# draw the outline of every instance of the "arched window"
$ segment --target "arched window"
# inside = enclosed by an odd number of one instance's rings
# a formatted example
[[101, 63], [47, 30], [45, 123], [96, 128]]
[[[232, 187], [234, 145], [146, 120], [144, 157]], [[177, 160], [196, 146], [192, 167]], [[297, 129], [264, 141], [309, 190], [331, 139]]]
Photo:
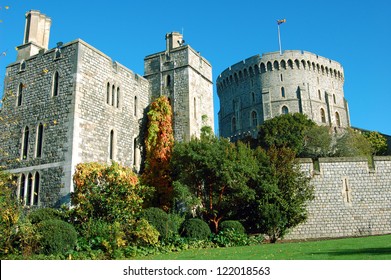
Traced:
[[112, 85], [111, 98], [112, 98], [111, 101], [111, 105], [114, 106], [115, 102], [115, 85]]
[[261, 63], [260, 65], [261, 73], [265, 73], [266, 72], [266, 68], [264, 63]]
[[53, 78], [52, 87], [52, 96], [58, 96], [59, 92], [59, 73], [56, 71], [54, 74]]
[[285, 91], [284, 87], [281, 87], [281, 97], [285, 98]]
[[322, 123], [326, 123], [326, 118], [325, 111], [322, 107], [320, 110], [321, 118]]
[[293, 69], [293, 63], [291, 59], [289, 59], [288, 62], [288, 67], [291, 69]]
[[107, 95], [106, 102], [108, 104], [110, 104], [110, 84], [108, 81], [107, 85], [107, 89], [106, 94]]
[[298, 59], [295, 60], [295, 65], [297, 69], [300, 69], [300, 63]]
[[19, 71], [25, 71], [26, 69], [26, 62], [23, 60], [20, 64]]
[[282, 114], [288, 114], [289, 112], [289, 110], [287, 106], [283, 106], [281, 110]]
[[267, 71], [272, 71], [272, 65], [270, 61], [268, 62], [267, 63]]
[[273, 66], [275, 70], [279, 70], [279, 65], [278, 61], [274, 61]]
[[26, 177], [23, 173], [21, 176], [19, 188], [19, 199], [23, 202], [24, 202], [25, 194], [25, 189]]
[[110, 131], [109, 142], [109, 159], [112, 160], [113, 160], [114, 156], [114, 131], [112, 130]]
[[40, 186], [40, 175], [37, 171], [34, 176], [34, 184], [33, 201], [33, 205], [38, 205], [39, 192]]
[[136, 95], [134, 98], [134, 116], [137, 117], [138, 113], [138, 100]]
[[282, 60], [280, 64], [281, 64], [281, 68], [284, 69], [286, 69], [286, 64], [285, 60]]
[[33, 175], [30, 173], [29, 172], [27, 183], [26, 200], [26, 205], [31, 205], [32, 192], [33, 188]]
[[341, 126], [340, 116], [338, 112], [335, 113], [336, 123], [338, 127], [342, 127]]
[[27, 125], [24, 130], [22, 144], [22, 160], [27, 159], [28, 155], [28, 151], [29, 147], [28, 148], [29, 142], [29, 128]]
[[39, 158], [42, 156], [43, 140], [43, 128], [44, 128], [42, 123], [40, 123], [37, 128], [37, 132], [36, 147], [36, 157]]
[[237, 129], [236, 123], [236, 119], [237, 118], [233, 117], [231, 123], [231, 128], [232, 132], [235, 132]]
[[116, 98], [116, 107], [119, 108], [120, 98], [120, 89], [121, 88], [117, 87]]
[[23, 101], [23, 95], [24, 85], [21, 83], [20, 82], [18, 89], [17, 102], [17, 106], [21, 106]]
[[253, 127], [257, 127], [258, 126], [258, 122], [257, 113], [256, 111], [252, 111], [251, 116], [251, 123]]

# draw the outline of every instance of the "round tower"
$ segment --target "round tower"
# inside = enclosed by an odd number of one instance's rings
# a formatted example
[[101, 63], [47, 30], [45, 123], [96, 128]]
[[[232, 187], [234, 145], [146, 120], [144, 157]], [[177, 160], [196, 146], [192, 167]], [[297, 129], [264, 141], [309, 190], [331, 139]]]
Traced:
[[284, 53], [274, 52], [254, 56], [233, 65], [221, 73], [217, 80], [217, 92], [220, 99], [219, 125], [220, 129], [220, 136], [230, 137], [234, 140], [249, 135], [257, 136], [257, 126], [261, 124], [266, 120], [282, 114], [298, 112], [305, 114], [312, 120], [321, 125], [327, 125], [336, 129], [340, 127], [350, 127], [348, 105], [343, 93], [344, 74], [342, 66], [337, 62], [309, 52], [299, 51], [285, 51]]

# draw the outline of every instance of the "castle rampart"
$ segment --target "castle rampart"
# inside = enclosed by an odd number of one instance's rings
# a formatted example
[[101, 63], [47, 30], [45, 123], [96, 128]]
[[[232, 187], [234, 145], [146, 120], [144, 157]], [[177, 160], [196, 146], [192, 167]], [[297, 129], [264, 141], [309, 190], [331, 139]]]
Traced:
[[307, 159], [301, 160], [301, 169], [311, 177], [311, 183], [315, 188], [315, 199], [309, 203], [308, 208], [309, 213], [307, 221], [295, 228], [287, 235], [285, 239], [302, 239], [335, 238], [351, 236], [360, 236], [386, 234], [391, 234], [391, 157], [375, 157], [373, 166], [369, 165], [367, 159], [363, 158], [319, 158], [319, 170], [314, 169], [312, 161]]

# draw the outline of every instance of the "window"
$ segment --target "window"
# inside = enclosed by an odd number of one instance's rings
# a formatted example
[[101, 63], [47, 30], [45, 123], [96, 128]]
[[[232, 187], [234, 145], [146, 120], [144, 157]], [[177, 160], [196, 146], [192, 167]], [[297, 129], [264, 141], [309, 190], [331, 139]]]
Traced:
[[319, 100], [322, 100], [321, 92], [322, 91], [318, 90], [318, 94]]
[[258, 120], [256, 111], [252, 111], [251, 116], [251, 123], [253, 127], [257, 127], [258, 125]]
[[284, 99], [285, 97], [285, 91], [284, 87], [281, 87], [281, 95]]
[[56, 71], [54, 74], [53, 78], [52, 91], [52, 96], [58, 96], [59, 92], [59, 73]]
[[138, 100], [136, 95], [134, 98], [134, 116], [137, 117], [138, 105]]
[[320, 110], [321, 118], [322, 123], [326, 123], [326, 120], [325, 111], [322, 107]]
[[115, 85], [112, 85], [111, 98], [111, 105], [114, 106], [115, 102]]
[[44, 124], [40, 123], [37, 128], [37, 132], [36, 147], [36, 157], [39, 158], [42, 156], [43, 138], [43, 125]]
[[30, 173], [29, 172], [27, 183], [27, 189], [26, 194], [25, 205], [31, 205], [32, 190], [33, 186], [33, 175]]
[[134, 138], [133, 145], [133, 165], [135, 165], [136, 167], [137, 163], [137, 138]]
[[110, 131], [109, 142], [109, 159], [112, 160], [113, 160], [114, 156], [114, 131], [112, 130]]
[[340, 116], [338, 112], [335, 113], [336, 123], [338, 127], [342, 127], [341, 126]]
[[21, 176], [19, 188], [19, 198], [23, 203], [25, 195], [25, 189], [26, 177], [23, 173]]
[[194, 119], [197, 119], [197, 108], [196, 99], [195, 97], [193, 101], [194, 109], [193, 107], [194, 113]]
[[281, 83], [283, 80], [283, 76], [284, 75], [280, 74], [280, 79]]
[[255, 103], [256, 101], [256, 97], [254, 92], [252, 92], [252, 102]]
[[171, 86], [171, 76], [169, 75], [167, 75], [166, 80], [166, 85], [167, 87]]
[[283, 106], [281, 110], [282, 114], [288, 114], [289, 112], [289, 110], [287, 106]]
[[23, 95], [24, 85], [21, 83], [20, 82], [18, 89], [17, 102], [17, 106], [21, 106], [23, 101]]
[[22, 72], [20, 71], [25, 71], [26, 69], [26, 62], [23, 60], [20, 64], [19, 71]]
[[333, 95], [333, 101], [335, 105], [336, 103], [336, 97], [334, 93]]
[[106, 103], [109, 104], [110, 104], [110, 83], [107, 83], [107, 87], [106, 96], [107, 94]]
[[27, 125], [24, 130], [22, 144], [22, 160], [27, 159], [28, 155], [28, 151], [29, 137], [29, 128]]
[[61, 49], [60, 48], [56, 48], [54, 56], [54, 59], [58, 59], [62, 57]]
[[33, 201], [33, 205], [38, 205], [39, 190], [40, 186], [40, 175], [37, 171], [34, 176], [34, 184]]
[[121, 88], [117, 87], [116, 98], [116, 107], [119, 108], [120, 98], [120, 89]]
[[235, 132], [237, 128], [236, 125], [236, 119], [237, 118], [233, 117], [231, 122], [231, 126], [232, 132]]

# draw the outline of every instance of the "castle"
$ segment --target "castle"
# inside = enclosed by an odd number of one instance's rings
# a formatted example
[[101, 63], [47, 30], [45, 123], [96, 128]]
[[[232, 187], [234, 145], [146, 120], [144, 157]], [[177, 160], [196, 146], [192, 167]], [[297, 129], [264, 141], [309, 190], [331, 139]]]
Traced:
[[[29, 207], [50, 207], [69, 202], [69, 195], [73, 191], [72, 176], [76, 165], [81, 162], [99, 161], [108, 163], [115, 161], [138, 170], [141, 164], [142, 128], [150, 102], [163, 94], [169, 98], [174, 114], [174, 136], [177, 141], [186, 141], [199, 134], [202, 125], [213, 126], [213, 85], [211, 64], [190, 46], [185, 45], [181, 33], [173, 32], [166, 35], [166, 50], [146, 56], [144, 60], [145, 70], [144, 77], [135, 73], [80, 39], [65, 44], [60, 42], [52, 49], [48, 49], [51, 19], [37, 11], [29, 11], [26, 15], [26, 22], [23, 45], [17, 47], [17, 60], [6, 67], [3, 104], [0, 111], [0, 152], [0, 165], [10, 172], [18, 174], [18, 187], [17, 196]], [[256, 136], [256, 127], [268, 118], [291, 112], [301, 112], [319, 124], [327, 125], [336, 129], [350, 126], [348, 105], [343, 93], [344, 71], [339, 63], [311, 53], [298, 51], [286, 51], [282, 53], [269, 53], [248, 58], [228, 68], [219, 75], [216, 85], [220, 101], [219, 124], [220, 136], [229, 137], [233, 141], [248, 135]], [[309, 213], [308, 221], [294, 229], [286, 238], [313, 238], [350, 236], [391, 233], [391, 157], [375, 157], [373, 165], [369, 166], [365, 158], [343, 158], [319, 159], [319, 164], [315, 166], [310, 159], [301, 159], [300, 167], [309, 176], [315, 188], [315, 199], [308, 205]]]

